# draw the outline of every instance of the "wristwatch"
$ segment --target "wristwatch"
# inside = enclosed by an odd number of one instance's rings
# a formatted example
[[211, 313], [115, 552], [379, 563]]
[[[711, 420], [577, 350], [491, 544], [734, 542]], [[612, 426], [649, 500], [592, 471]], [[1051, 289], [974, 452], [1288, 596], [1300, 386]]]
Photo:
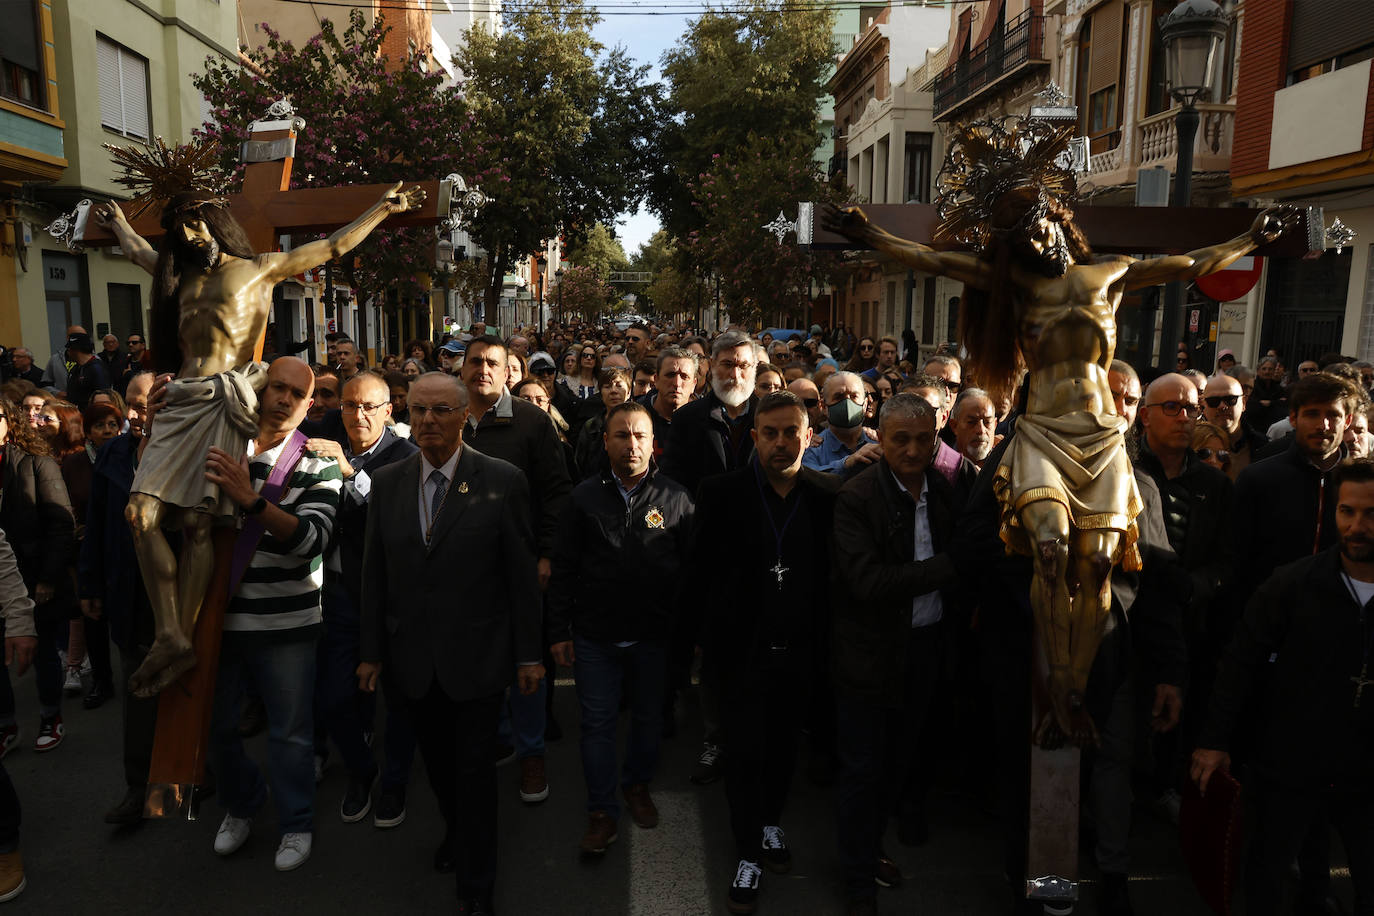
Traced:
[[244, 510], [245, 514], [253, 516], [261, 514], [268, 506], [267, 500], [263, 497], [259, 496], [251, 505]]

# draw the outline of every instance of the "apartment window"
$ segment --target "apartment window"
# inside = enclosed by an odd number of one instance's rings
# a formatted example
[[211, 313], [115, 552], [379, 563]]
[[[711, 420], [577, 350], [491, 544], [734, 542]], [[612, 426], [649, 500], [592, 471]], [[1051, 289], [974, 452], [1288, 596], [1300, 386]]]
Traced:
[[146, 140], [150, 135], [150, 125], [147, 59], [108, 39], [97, 35], [97, 56], [99, 91], [103, 126], [125, 136]]
[[1368, 15], [1367, 4], [1358, 0], [1303, 0], [1292, 5], [1287, 64], [1290, 85], [1374, 57], [1374, 18]]
[[1116, 147], [1120, 141], [1122, 67], [1124, 58], [1125, 26], [1125, 6], [1121, 0], [1111, 0], [1093, 11], [1082, 27], [1079, 44], [1080, 106], [1086, 100], [1086, 127], [1092, 153], [1106, 152]]
[[905, 174], [904, 201], [910, 203], [930, 203], [930, 196], [932, 157], [932, 134], [928, 132], [906, 132], [905, 137]]
[[37, 5], [36, 0], [5, 5], [5, 15], [10, 25], [0, 32], [0, 96], [37, 108], [43, 107], [44, 94], [43, 90], [41, 44], [39, 35]]

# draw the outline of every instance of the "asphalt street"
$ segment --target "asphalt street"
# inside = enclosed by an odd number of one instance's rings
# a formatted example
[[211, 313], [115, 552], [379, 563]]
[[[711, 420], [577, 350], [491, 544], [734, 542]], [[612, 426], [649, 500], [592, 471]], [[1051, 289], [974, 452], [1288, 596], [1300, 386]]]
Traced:
[[[56, 750], [40, 755], [32, 749], [38, 714], [31, 673], [15, 684], [23, 736], [20, 747], [4, 759], [23, 803], [22, 847], [30, 887], [5, 909], [17, 913], [75, 912], [108, 914], [289, 912], [444, 913], [454, 909], [454, 879], [433, 872], [431, 858], [442, 828], [417, 757], [405, 824], [387, 831], [373, 827], [370, 819], [346, 826], [337, 814], [347, 777], [335, 762], [318, 788], [313, 856], [300, 870], [283, 874], [272, 869], [277, 836], [271, 805], [255, 821], [252, 837], [236, 855], [222, 859], [211, 848], [222, 811], [210, 797], [196, 821], [155, 821], [132, 828], [108, 828], [101, 817], [122, 795], [118, 699], [92, 712], [69, 700], [64, 711], [68, 737]], [[658, 829], [640, 830], [623, 816], [618, 840], [601, 862], [583, 862], [577, 851], [585, 820], [574, 691], [559, 687], [556, 706], [568, 737], [548, 746], [549, 800], [529, 808], [519, 802], [515, 766], [501, 769], [499, 913], [505, 916], [628, 914], [643, 916], [721, 913], [735, 864], [722, 786], [695, 787], [687, 778], [700, 743], [700, 715], [692, 697], [679, 704], [680, 735], [664, 742], [659, 776], [651, 788], [662, 817]], [[902, 887], [880, 891], [880, 912], [990, 916], [1007, 913], [997, 822], [977, 805], [938, 785], [931, 799], [931, 841], [920, 849], [904, 848], [891, 836], [886, 848], [905, 873]], [[833, 795], [798, 773], [784, 826], [795, 864], [789, 875], [763, 874], [759, 914], [826, 914], [844, 911], [834, 838]], [[1208, 912], [1183, 872], [1172, 827], [1138, 807], [1132, 888], [1137, 913], [1202, 916]], [[1086, 883], [1078, 913], [1095, 914], [1092, 887]], [[265, 759], [265, 743], [258, 737], [249, 746], [259, 761]], [[1083, 877], [1090, 880], [1094, 871], [1085, 860]]]

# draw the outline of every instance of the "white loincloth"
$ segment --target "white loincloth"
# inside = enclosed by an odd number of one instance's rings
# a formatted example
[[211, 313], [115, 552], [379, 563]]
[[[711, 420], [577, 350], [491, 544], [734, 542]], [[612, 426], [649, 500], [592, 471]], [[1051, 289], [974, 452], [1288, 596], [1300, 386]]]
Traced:
[[238, 507], [204, 476], [209, 447], [215, 446], [236, 457], [246, 455], [248, 441], [257, 434], [258, 389], [262, 387], [267, 372], [263, 365], [255, 362], [212, 376], [171, 380], [167, 386], [165, 403], [155, 414], [151, 435], [138, 464], [130, 492], [151, 495], [167, 505], [189, 508], [219, 516], [233, 516]]

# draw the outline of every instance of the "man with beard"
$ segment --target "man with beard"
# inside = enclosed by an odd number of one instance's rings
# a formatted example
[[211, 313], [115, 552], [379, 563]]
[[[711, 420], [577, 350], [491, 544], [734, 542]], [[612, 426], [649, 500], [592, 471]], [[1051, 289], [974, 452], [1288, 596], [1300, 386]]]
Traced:
[[811, 710], [826, 690], [830, 618], [828, 545], [839, 477], [805, 468], [802, 461], [811, 437], [807, 412], [794, 393], [779, 390], [759, 400], [752, 435], [757, 455], [747, 466], [703, 482], [698, 498], [695, 568], [710, 568], [724, 577], [715, 586], [732, 600], [710, 603], [702, 646], [718, 672], [726, 741], [731, 753], [725, 763], [725, 785], [737, 858], [727, 903], [730, 913], [753, 913], [763, 867], [778, 873], [789, 871], [792, 858], [780, 825], [796, 762], [798, 736]]
[[959, 394], [951, 411], [950, 422], [954, 431], [956, 451], [980, 469], [993, 448], [997, 423], [996, 409], [990, 397], [982, 389], [968, 388]]
[[753, 419], [755, 374], [757, 362], [753, 341], [741, 331], [729, 330], [717, 337], [711, 346], [710, 391], [705, 397], [684, 406], [675, 413], [668, 442], [663, 455], [663, 471], [694, 494], [703, 478], [742, 467], [753, 457], [754, 447], [749, 433]]
[[1023, 370], [1030, 374], [1026, 410], [997, 469], [998, 496], [1004, 509], [1004, 534], [1009, 548], [1035, 558], [1032, 597], [1037, 627], [1048, 664], [1049, 711], [1036, 728], [1035, 740], [1043, 746], [1095, 744], [1098, 735], [1084, 703], [1087, 681], [1110, 604], [1110, 574], [1115, 564], [1132, 571], [1140, 566], [1136, 517], [1143, 508], [1122, 437], [1126, 425], [1112, 407], [1107, 374], [1116, 346], [1116, 311], [1125, 292], [1164, 282], [1191, 279], [1217, 271], [1282, 234], [1284, 226], [1277, 213], [1264, 211], [1245, 235], [1186, 255], [1141, 259], [1123, 255], [1095, 257], [1073, 219], [1077, 179], [1060, 159], [1073, 130], [1026, 117], [962, 124], [949, 139], [953, 167], [942, 174], [940, 235], [972, 247], [974, 252], [944, 251], [896, 237], [870, 223], [858, 208], [826, 211], [822, 224], [863, 246], [879, 250], [913, 269], [962, 281], [960, 338], [968, 349], [967, 372], [998, 398], [1015, 389]]
[[[1261, 916], [1280, 913], [1292, 861], [1304, 852], [1305, 837], [1331, 823], [1343, 840], [1355, 894], [1355, 913], [1374, 914], [1374, 688], [1370, 666], [1374, 632], [1374, 461], [1357, 460], [1338, 467], [1332, 476], [1338, 546], [1278, 568], [1250, 603], [1223, 660], [1200, 743], [1192, 759], [1192, 777], [1205, 794], [1214, 772], [1230, 768], [1230, 750], [1248, 700], [1259, 705], [1260, 731], [1245, 789], [1258, 814], [1245, 880], [1248, 913]], [[1307, 908], [1323, 900], [1302, 895], [1300, 905]]]
[[865, 404], [868, 398], [859, 374], [846, 371], [839, 371], [831, 375], [825, 384], [823, 400], [829, 423], [816, 444], [806, 449], [802, 459], [804, 465], [811, 469], [847, 478], [860, 471], [881, 457], [881, 450], [876, 440], [870, 438], [863, 426]]
[[[349, 252], [389, 216], [418, 206], [424, 195], [417, 189], [402, 193], [399, 182], [357, 220], [326, 238], [283, 252], [253, 253], [245, 234], [214, 190], [189, 177], [197, 148], [177, 146], [170, 155], [186, 167], [168, 170], [146, 155], [123, 149], [128, 182], [148, 187], [150, 198], [163, 202], [161, 222], [166, 232], [160, 251], [136, 234], [115, 202], [95, 207], [96, 222], [110, 229], [129, 259], [153, 275], [151, 310], [156, 369], [176, 372], [138, 465], [128, 507], [140, 567], [152, 602], [157, 629], [154, 645], [128, 685], [139, 695], [155, 695], [197, 663], [189, 637], [210, 581], [214, 559], [209, 530], [216, 520], [223, 524], [237, 514], [237, 506], [199, 470], [210, 448], [218, 448], [238, 461], [257, 432], [258, 393], [266, 384], [266, 372], [253, 358], [270, 316], [275, 283]], [[161, 529], [172, 523], [187, 530], [180, 557], [174, 555]]]

